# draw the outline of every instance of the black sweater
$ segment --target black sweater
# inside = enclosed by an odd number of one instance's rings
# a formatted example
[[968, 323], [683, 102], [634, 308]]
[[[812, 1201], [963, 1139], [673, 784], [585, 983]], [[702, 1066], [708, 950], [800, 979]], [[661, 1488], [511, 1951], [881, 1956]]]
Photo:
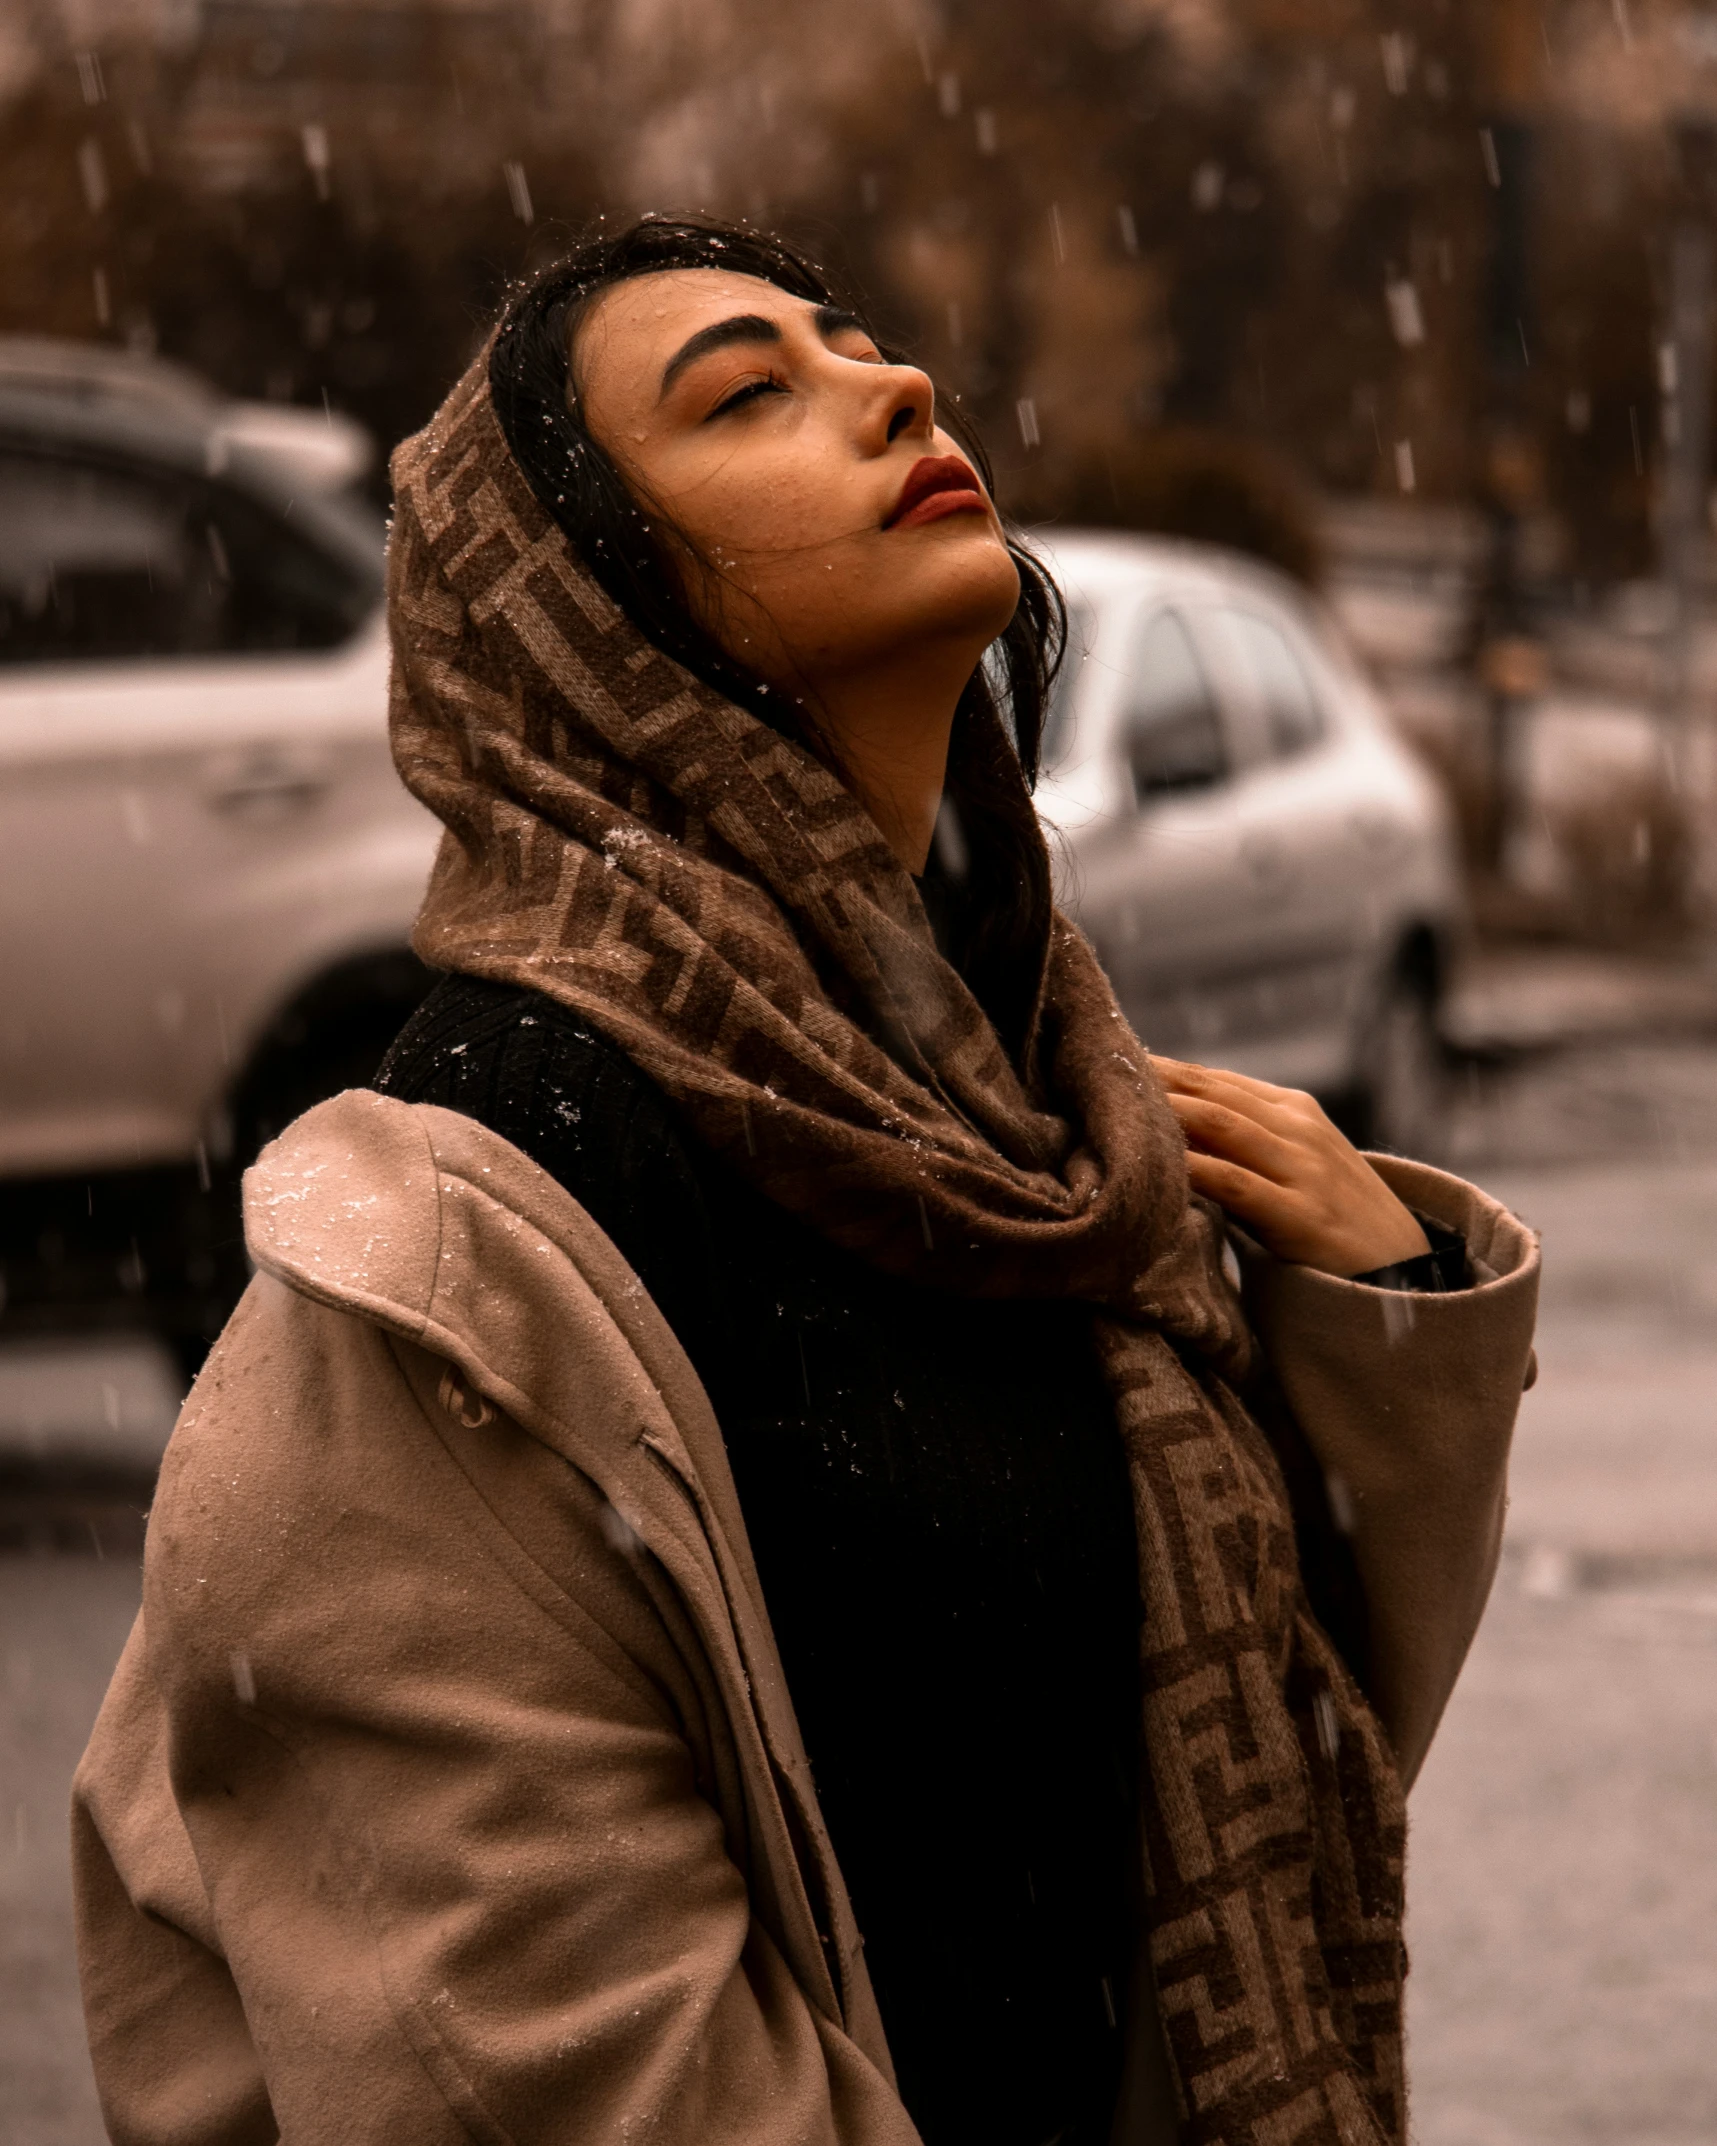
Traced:
[[1058, 1302], [971, 1302], [881, 1275], [758, 1197], [697, 1144], [660, 1093], [617, 1049], [540, 994], [450, 977], [437, 985], [395, 1044], [376, 1082], [386, 1093], [461, 1110], [523, 1149], [577, 1198], [635, 1268], [695, 1366], [716, 1409], [830, 1834], [850, 1887], [904, 2099], [929, 2146], [1030, 2146], [1103, 2140], [1115, 2091], [1134, 1880], [1138, 1593], [1128, 1477], [1083, 1309]]

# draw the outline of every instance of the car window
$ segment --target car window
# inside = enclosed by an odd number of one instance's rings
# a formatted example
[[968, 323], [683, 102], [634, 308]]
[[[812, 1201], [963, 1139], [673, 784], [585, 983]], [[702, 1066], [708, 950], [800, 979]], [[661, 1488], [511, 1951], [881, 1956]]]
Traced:
[[267, 508], [237, 492], [211, 486], [192, 504], [189, 520], [193, 543], [200, 537], [219, 578], [227, 582], [220, 646], [231, 651], [255, 651], [329, 648], [346, 639], [370, 610], [374, 592]]
[[1074, 711], [1085, 666], [1095, 638], [1095, 614], [1089, 605], [1070, 601], [1067, 606], [1067, 631], [1063, 657], [1052, 687], [1040, 745], [1040, 766], [1052, 769], [1069, 753], [1074, 741]]
[[0, 665], [327, 648], [347, 639], [370, 607], [372, 595], [349, 569], [303, 539], [262, 505], [222, 486], [40, 454], [0, 454]]
[[1188, 629], [1176, 610], [1158, 610], [1140, 628], [1129, 664], [1119, 734], [1138, 800], [1211, 786], [1222, 781], [1230, 771], [1227, 745], [1217, 705]]
[[1223, 606], [1213, 608], [1211, 616], [1223, 635], [1265, 725], [1272, 749], [1280, 756], [1294, 755], [1309, 748], [1323, 737], [1326, 726], [1323, 708], [1309, 674], [1282, 627], [1258, 612]]

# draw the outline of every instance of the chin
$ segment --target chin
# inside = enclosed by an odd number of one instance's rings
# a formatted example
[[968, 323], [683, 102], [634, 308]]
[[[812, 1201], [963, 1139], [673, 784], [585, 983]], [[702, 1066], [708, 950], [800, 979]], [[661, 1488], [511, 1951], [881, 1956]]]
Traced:
[[850, 572], [838, 586], [818, 572], [807, 574], [797, 589], [774, 591], [776, 627], [786, 648], [800, 650], [799, 667], [804, 675], [847, 670], [864, 671], [910, 659], [915, 651], [957, 650], [974, 665], [1011, 620], [1019, 599], [1019, 573], [994, 526], [983, 521], [958, 532], [947, 522], [918, 533], [935, 541], [870, 554], [862, 572]]
[[1019, 573], [1000, 535], [987, 523], [966, 531], [946, 521], [925, 535], [947, 530], [952, 540], [924, 549], [914, 561], [909, 605], [921, 631], [931, 635], [969, 633], [980, 637], [985, 646], [1005, 629], [1017, 607], [1020, 590]]

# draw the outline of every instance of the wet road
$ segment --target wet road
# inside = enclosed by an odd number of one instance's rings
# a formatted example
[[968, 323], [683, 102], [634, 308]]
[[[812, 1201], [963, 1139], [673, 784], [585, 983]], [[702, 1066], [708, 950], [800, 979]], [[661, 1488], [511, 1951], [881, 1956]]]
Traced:
[[0, 1642], [5, 1681], [0, 1693], [0, 1790], [5, 1830], [0, 1839], [0, 2141], [5, 2146], [97, 2146], [104, 2137], [85, 2055], [71, 1944], [66, 1810], [68, 1783], [137, 1605], [140, 1573], [135, 1559], [75, 1555], [0, 1557]]
[[[1419, 2146], [1692, 2146], [1717, 2136], [1717, 1045], [1685, 1043], [1567, 1054], [1479, 1086], [1464, 1109], [1457, 1160], [1545, 1231], [1548, 1246], [1540, 1383], [1523, 1410], [1504, 1572], [1490, 1613], [1413, 1801], [1410, 2018]], [[97, 1555], [87, 1549], [0, 1560], [0, 2146], [98, 2146], [101, 2132], [83, 2058], [66, 1916], [64, 1789], [137, 1598], [136, 1562], [118, 1551]], [[35, 1439], [65, 1440], [85, 1420], [92, 1438], [145, 1439], [162, 1406], [159, 1364], [87, 1356], [69, 1363], [0, 1361], [0, 1429], [29, 1417]]]
[[1524, 1404], [1516, 1451], [1507, 1556], [1493, 1604], [1414, 1799], [1410, 1870], [1411, 2050], [1419, 2146], [1680, 2145], [1717, 2136], [1717, 1161], [1656, 1158], [1488, 1173], [1494, 1188], [1546, 1235], [1540, 1383]]

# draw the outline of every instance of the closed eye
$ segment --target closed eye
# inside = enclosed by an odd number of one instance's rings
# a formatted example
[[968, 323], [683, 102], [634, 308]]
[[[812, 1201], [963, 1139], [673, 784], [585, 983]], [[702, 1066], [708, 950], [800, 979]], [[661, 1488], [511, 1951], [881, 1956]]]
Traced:
[[747, 382], [715, 407], [709, 414], [712, 419], [728, 413], [767, 394], [786, 392], [785, 384], [772, 376]]

